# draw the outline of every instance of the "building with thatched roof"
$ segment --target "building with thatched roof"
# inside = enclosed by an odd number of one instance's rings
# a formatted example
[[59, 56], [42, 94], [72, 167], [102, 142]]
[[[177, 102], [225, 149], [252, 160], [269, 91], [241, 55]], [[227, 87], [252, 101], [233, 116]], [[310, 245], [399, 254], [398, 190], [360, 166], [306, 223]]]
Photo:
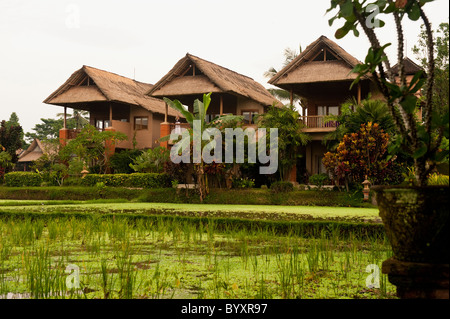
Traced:
[[323, 154], [327, 151], [322, 142], [325, 135], [331, 131], [335, 130], [338, 123], [332, 122], [325, 123], [325, 115], [338, 115], [340, 111], [340, 105], [351, 97], [359, 102], [370, 94], [372, 98], [382, 98], [381, 94], [369, 75], [362, 77], [359, 83], [350, 89], [351, 85], [358, 75], [351, 72], [354, 67], [361, 62], [327, 37], [322, 36], [309, 45], [290, 63], [269, 80], [269, 83], [290, 92], [291, 100], [294, 94], [301, 97], [303, 113], [302, 120], [307, 127], [303, 130], [311, 135], [312, 140], [303, 151], [305, 155], [303, 159], [307, 174], [325, 173], [325, 169], [322, 163]]
[[[45, 103], [64, 107], [64, 114], [68, 108], [90, 111], [90, 124], [101, 130], [107, 129], [122, 132], [128, 136], [128, 140], [119, 143], [115, 148], [132, 149], [134, 137], [138, 148], [151, 148], [159, 144], [160, 132], [160, 123], [170, 120], [174, 121], [176, 116], [182, 116], [176, 110], [166, 110], [165, 103], [159, 99], [144, 94], [154, 86], [109, 72], [88, 66], [83, 66], [82, 68], [74, 72], [60, 87], [44, 100]], [[66, 129], [65, 124], [60, 133], [61, 140], [66, 140], [76, 136], [76, 131]]]
[[20, 153], [15, 169], [20, 170], [26, 171], [30, 169], [30, 165], [35, 161], [42, 157], [44, 155], [52, 155], [57, 153], [57, 148], [54, 144], [49, 142], [41, 141], [38, 139], [36, 137], [27, 149]]
[[226, 114], [243, 115], [248, 125], [252, 123], [253, 115], [264, 113], [269, 106], [274, 105], [281, 106], [281, 103], [275, 98], [259, 83], [248, 77], [188, 53], [188, 54], [177, 62], [172, 69], [155, 84], [152, 88], [147, 91], [148, 96], [160, 98], [165, 97], [178, 100], [183, 104], [189, 106], [192, 113], [192, 106], [195, 99], [202, 99], [203, 94], [212, 93], [211, 97], [212, 99], [209, 107], [207, 116], [211, 119], [216, 116]]

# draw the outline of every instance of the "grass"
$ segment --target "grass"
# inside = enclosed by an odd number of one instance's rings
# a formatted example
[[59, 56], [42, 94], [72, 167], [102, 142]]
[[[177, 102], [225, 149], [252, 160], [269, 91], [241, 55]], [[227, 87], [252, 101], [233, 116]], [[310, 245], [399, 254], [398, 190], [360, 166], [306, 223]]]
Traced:
[[[369, 235], [362, 239], [354, 235], [342, 237], [338, 225], [333, 232], [322, 231], [315, 237], [301, 237], [292, 232], [277, 234], [268, 229], [239, 229], [230, 224], [221, 226], [216, 219], [192, 219], [156, 217], [152, 219], [131, 219], [123, 217], [104, 218], [103, 214], [90, 214], [83, 218], [75, 218], [68, 215], [48, 219], [0, 215], [0, 296], [12, 293], [25, 298], [182, 298], [258, 299], [295, 298], [393, 298], [394, 288], [381, 274], [379, 290], [366, 287], [366, 267], [372, 263], [381, 267], [381, 262], [391, 256], [390, 247], [383, 235]], [[66, 270], [69, 265], [76, 265], [79, 269], [80, 288], [68, 289], [66, 281], [68, 274]]]

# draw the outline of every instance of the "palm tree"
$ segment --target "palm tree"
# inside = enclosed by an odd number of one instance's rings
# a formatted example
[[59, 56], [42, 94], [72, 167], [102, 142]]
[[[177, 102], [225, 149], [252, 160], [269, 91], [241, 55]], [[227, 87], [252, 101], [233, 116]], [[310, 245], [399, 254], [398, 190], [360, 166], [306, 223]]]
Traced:
[[[89, 112], [83, 110], [73, 109], [73, 114], [66, 114], [67, 116], [67, 121], [69, 121], [73, 123], [75, 128], [77, 129], [81, 129], [90, 123], [89, 118]], [[64, 113], [58, 113], [57, 116], [60, 117], [64, 117]]]
[[[298, 55], [302, 53], [302, 48], [300, 44], [299, 51], [289, 48], [285, 48], [284, 53], [285, 59], [282, 66], [283, 68], [290, 64]], [[281, 100], [290, 100], [290, 92], [284, 90], [271, 88], [267, 90], [275, 97]], [[270, 67], [263, 75], [267, 78], [271, 78], [277, 74], [278, 72], [274, 67]], [[301, 102], [301, 98], [297, 95], [293, 95], [293, 105], [297, 102]]]
[[384, 101], [371, 99], [369, 98], [362, 100], [359, 105], [353, 96], [341, 105], [341, 115], [328, 115], [325, 122], [334, 121], [340, 123], [336, 130], [329, 133], [324, 137], [324, 142], [329, 144], [329, 148], [333, 149], [336, 148], [340, 140], [348, 133], [355, 133], [359, 131], [362, 124], [366, 124], [370, 122], [379, 124], [380, 128], [391, 135], [396, 134], [396, 127], [392, 117], [388, 111], [388, 106]]

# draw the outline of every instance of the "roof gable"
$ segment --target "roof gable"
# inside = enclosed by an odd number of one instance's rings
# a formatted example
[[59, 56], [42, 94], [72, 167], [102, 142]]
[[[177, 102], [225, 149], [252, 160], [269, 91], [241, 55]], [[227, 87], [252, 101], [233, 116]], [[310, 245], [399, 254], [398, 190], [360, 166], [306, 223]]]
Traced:
[[213, 92], [229, 93], [246, 97], [266, 106], [274, 104], [281, 104], [278, 100], [271, 95], [263, 86], [249, 77], [243, 75], [218, 65], [195, 56], [188, 53], [188, 54], [176, 63], [174, 67], [146, 93], [151, 96], [162, 97], [166, 96], [198, 94]]
[[[312, 43], [299, 55], [285, 67], [269, 80], [269, 83], [274, 85], [292, 83], [300, 83], [328, 81], [354, 80], [355, 76], [349, 73], [355, 66], [361, 62], [347, 52], [333, 41], [324, 36], [322, 36]], [[304, 75], [306, 74], [298, 71], [299, 67], [309, 71], [308, 78], [301, 79], [296, 72]]]
[[[44, 100], [44, 103], [58, 105], [73, 103], [105, 101], [112, 101], [139, 106], [151, 112], [165, 114], [165, 105], [163, 101], [144, 94], [153, 87], [153, 85], [141, 82], [109, 72], [88, 66], [84, 65], [82, 68], [74, 72], [60, 87]], [[174, 116], [182, 116], [174, 110], [169, 109], [169, 115]]]

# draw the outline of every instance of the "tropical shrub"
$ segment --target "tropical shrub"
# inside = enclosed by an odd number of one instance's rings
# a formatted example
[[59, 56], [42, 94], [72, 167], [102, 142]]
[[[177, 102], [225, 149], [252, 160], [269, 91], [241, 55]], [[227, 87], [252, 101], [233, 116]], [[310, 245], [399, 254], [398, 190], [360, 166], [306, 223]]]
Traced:
[[105, 186], [120, 187], [152, 188], [162, 188], [171, 187], [171, 180], [168, 174], [161, 173], [163, 174], [153, 173], [134, 173], [132, 174], [89, 174], [85, 176], [82, 180], [82, 185], [87, 186], [95, 186], [99, 183], [103, 183]]
[[235, 188], [241, 188], [239, 189], [246, 188], [252, 188], [256, 185], [255, 184], [254, 180], [246, 178], [234, 178], [232, 182], [232, 187]]
[[[373, 123], [369, 122], [368, 124], [362, 124], [359, 132], [356, 133], [346, 134], [340, 143], [335, 152], [329, 152], [324, 155], [323, 162], [325, 167], [336, 182], [344, 182], [348, 191], [348, 185], [352, 182], [359, 184], [365, 180], [366, 176], [371, 180], [373, 184], [382, 185], [390, 182], [388, 174], [392, 173], [395, 169], [394, 158], [387, 160], [387, 148], [389, 140], [389, 135], [382, 130], [377, 123]], [[401, 172], [397, 173], [401, 176]]]
[[273, 183], [272, 183], [270, 187], [271, 191], [275, 193], [282, 193], [289, 192], [293, 191], [294, 188], [292, 183], [287, 181], [278, 181]]
[[40, 174], [31, 172], [8, 172], [10, 173], [6, 173], [4, 177], [5, 185], [9, 187], [13, 187], [34, 186], [40, 186], [43, 181], [42, 177]]
[[318, 186], [320, 188], [330, 182], [330, 178], [329, 178], [328, 174], [322, 173], [320, 174], [315, 174], [309, 177], [309, 182], [314, 185]]
[[159, 173], [163, 172], [164, 168], [164, 164], [170, 160], [170, 151], [163, 147], [158, 146], [152, 149], [149, 149], [138, 156], [129, 165], [135, 172], [144, 173]]
[[130, 166], [136, 158], [142, 154], [142, 150], [123, 150], [123, 151], [115, 153], [116, 154], [112, 155], [109, 161], [110, 165], [113, 170], [114, 173], [119, 174], [129, 174], [135, 172], [135, 170], [131, 167]]

